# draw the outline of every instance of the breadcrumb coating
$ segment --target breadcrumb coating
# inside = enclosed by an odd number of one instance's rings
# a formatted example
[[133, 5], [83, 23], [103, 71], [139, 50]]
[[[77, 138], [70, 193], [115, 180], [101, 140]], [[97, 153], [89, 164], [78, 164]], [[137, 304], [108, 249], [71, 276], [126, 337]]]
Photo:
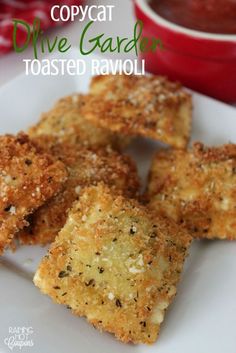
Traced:
[[55, 302], [66, 305], [76, 315], [86, 317], [88, 321], [100, 330], [104, 330], [112, 333], [123, 342], [144, 343], [151, 344], [156, 340], [166, 310], [176, 293], [176, 288], [191, 239], [185, 230], [175, 224], [156, 215], [154, 222], [149, 210], [139, 205], [137, 201], [127, 199], [122, 196], [114, 196], [113, 191], [101, 183], [96, 186], [85, 188], [81, 194], [79, 201], [75, 203], [68, 216], [67, 222], [51, 246], [47, 255], [43, 258], [35, 275], [34, 282], [44, 294], [48, 294]]
[[83, 187], [96, 184], [102, 181], [111, 187], [114, 193], [121, 193], [129, 197], [137, 197], [139, 188], [139, 180], [136, 167], [133, 161], [128, 156], [122, 155], [108, 147], [106, 149], [100, 148], [87, 148], [83, 146], [79, 147], [69, 143], [58, 143], [52, 138], [48, 136], [41, 136], [35, 141], [43, 148], [47, 147], [48, 151], [55, 157], [60, 159], [67, 167], [69, 176], [61, 192], [47, 202], [32, 215], [29, 220], [30, 226], [25, 228], [19, 235], [20, 242], [26, 244], [39, 244], [44, 245], [53, 241], [58, 233], [65, 224], [68, 212], [74, 201], [79, 199], [80, 193]]
[[213, 239], [211, 238], [227, 239], [231, 240], [236, 239], [236, 145], [230, 144], [219, 147], [208, 148], [200, 143], [195, 143], [192, 150], [187, 151], [173, 150], [162, 150], [158, 152], [153, 160], [147, 194], [149, 199], [151, 208], [173, 219], [177, 222], [185, 225], [193, 235], [195, 237]]
[[48, 135], [56, 137], [59, 142], [66, 142], [82, 144], [86, 146], [105, 146], [110, 145], [118, 149], [124, 147], [129, 143], [128, 139], [122, 136], [118, 136], [117, 134], [113, 133], [106, 128], [100, 128], [95, 126], [86, 120], [81, 113], [82, 95], [77, 94], [76, 94], [62, 98], [56, 102], [52, 109], [46, 113], [43, 113], [39, 122], [30, 128], [28, 132], [31, 137], [36, 137], [42, 135]]
[[192, 100], [190, 95], [182, 87], [179, 83], [171, 82], [164, 77], [160, 76], [138, 76], [116, 75], [108, 75], [106, 76], [97, 76], [92, 79], [90, 93], [84, 99], [82, 110], [84, 117], [98, 126], [108, 128], [112, 131], [122, 133], [125, 135], [139, 135], [151, 138], [171, 145], [178, 148], [185, 148], [188, 142], [191, 128], [192, 110]]
[[21, 133], [16, 136], [8, 135], [0, 136], [0, 216], [1, 220], [0, 225], [0, 254], [2, 254], [4, 249], [9, 246], [16, 232], [28, 224], [26, 218], [30, 214], [38, 208], [54, 195], [59, 192], [67, 178], [67, 172], [63, 163], [52, 158], [50, 155], [41, 153], [33, 143], [31, 143], [27, 135]]

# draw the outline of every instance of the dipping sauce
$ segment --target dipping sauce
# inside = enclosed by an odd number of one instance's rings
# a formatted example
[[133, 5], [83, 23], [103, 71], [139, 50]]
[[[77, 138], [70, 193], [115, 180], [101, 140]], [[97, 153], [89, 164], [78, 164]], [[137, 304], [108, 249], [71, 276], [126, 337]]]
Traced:
[[150, 7], [160, 16], [169, 21], [187, 28], [199, 31], [218, 34], [236, 34], [236, 0], [150, 0]]

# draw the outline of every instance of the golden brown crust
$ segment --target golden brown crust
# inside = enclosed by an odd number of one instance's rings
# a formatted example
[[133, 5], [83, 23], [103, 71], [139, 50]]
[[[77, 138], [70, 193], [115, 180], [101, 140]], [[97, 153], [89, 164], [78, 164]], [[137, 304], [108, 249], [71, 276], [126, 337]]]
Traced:
[[56, 103], [52, 109], [46, 113], [42, 114], [40, 121], [35, 125], [30, 128], [28, 132], [31, 137], [36, 137], [42, 135], [49, 135], [57, 138], [58, 142], [66, 142], [82, 144], [86, 146], [104, 146], [111, 145], [117, 148], [128, 145], [128, 140], [111, 132], [106, 129], [97, 127], [85, 120], [81, 112], [82, 95], [75, 94], [64, 98], [63, 98], [56, 102]]
[[42, 205], [46, 201], [60, 190], [67, 177], [67, 172], [63, 163], [55, 160], [50, 155], [40, 153], [36, 146], [32, 143], [26, 135], [22, 133], [16, 136], [6, 135], [0, 137], [0, 191], [1, 195], [0, 200], [0, 255], [4, 249], [10, 244], [15, 233], [27, 225], [26, 216]]
[[179, 148], [184, 148], [188, 144], [191, 127], [192, 105], [191, 97], [182, 87], [179, 83], [170, 82], [166, 78], [159, 76], [141, 76], [109, 75], [94, 77], [91, 84], [90, 94], [84, 97], [82, 112], [85, 118], [101, 127], [109, 128], [112, 131], [122, 133], [126, 135], [140, 135], [161, 141]]
[[68, 217], [67, 222], [50, 248], [47, 256], [43, 258], [34, 278], [34, 283], [40, 288], [42, 292], [49, 295], [55, 302], [66, 305], [77, 315], [86, 317], [90, 323], [99, 329], [114, 333], [116, 337], [124, 342], [143, 343], [153, 343], [158, 336], [160, 325], [163, 320], [165, 311], [176, 292], [176, 287], [191, 238], [180, 227], [157, 216], [154, 222], [147, 210], [136, 201], [126, 199], [121, 196], [115, 197], [110, 189], [101, 184], [96, 186], [83, 189], [79, 202], [75, 203]]
[[139, 189], [139, 180], [134, 162], [127, 156], [122, 155], [108, 147], [106, 149], [98, 148], [87, 148], [83, 146], [79, 147], [69, 143], [58, 143], [52, 138], [48, 136], [41, 136], [35, 140], [43, 149], [48, 148], [48, 151], [55, 157], [60, 159], [67, 166], [69, 175], [68, 179], [60, 193], [46, 203], [31, 216], [29, 221], [30, 226], [25, 228], [19, 235], [20, 242], [26, 244], [39, 244], [44, 245], [53, 241], [60, 230], [64, 225], [67, 217], [67, 213], [74, 201], [79, 199], [80, 192], [83, 187], [91, 185], [95, 185], [99, 182], [102, 181], [111, 187], [115, 193], [121, 193], [129, 197], [136, 197]]
[[158, 212], [174, 219], [176, 222], [185, 224], [195, 237], [204, 238], [236, 239], [236, 145], [230, 144], [219, 147], [209, 148], [204, 147], [202, 143], [196, 143], [191, 151], [166, 150], [162, 150], [158, 152], [153, 161], [148, 189], [148, 198], [150, 201], [150, 207]]

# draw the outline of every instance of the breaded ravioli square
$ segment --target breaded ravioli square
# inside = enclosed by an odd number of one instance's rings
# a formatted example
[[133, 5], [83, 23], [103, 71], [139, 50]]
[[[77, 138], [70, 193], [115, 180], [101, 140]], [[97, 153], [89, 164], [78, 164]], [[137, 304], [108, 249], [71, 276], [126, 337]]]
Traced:
[[120, 193], [133, 198], [137, 196], [139, 188], [139, 180], [136, 167], [130, 157], [120, 154], [109, 147], [105, 148], [89, 148], [82, 146], [79, 147], [67, 142], [59, 143], [53, 138], [49, 136], [41, 136], [34, 140], [37, 144], [50, 153], [56, 158], [60, 159], [67, 167], [69, 176], [61, 191], [36, 211], [29, 219], [29, 226], [24, 228], [18, 235], [21, 243], [28, 244], [39, 244], [44, 245], [53, 241], [58, 233], [65, 224], [67, 217], [67, 211], [71, 208], [74, 201], [79, 199], [80, 193], [83, 187], [96, 184], [102, 181], [111, 187], [114, 193]]
[[62, 185], [66, 180], [67, 176], [67, 172], [63, 163], [55, 160], [49, 155], [40, 153], [25, 134], [20, 134], [16, 136], [6, 135], [0, 137], [0, 216], [1, 220], [0, 225], [0, 255], [4, 249], [10, 244], [15, 233], [27, 225], [26, 216], [30, 214], [61, 189]]
[[183, 223], [195, 237], [203, 238], [236, 239], [236, 145], [230, 144], [219, 147], [209, 148], [200, 143], [195, 143], [192, 150], [187, 151], [169, 150], [162, 150], [158, 152], [153, 161], [151, 169], [148, 190], [148, 198], [150, 202], [150, 207], [160, 213], [172, 218], [179, 223]]
[[128, 135], [139, 135], [151, 138], [171, 145], [178, 148], [185, 148], [188, 142], [191, 128], [192, 110], [192, 103], [191, 96], [182, 87], [179, 83], [171, 82], [164, 77], [160, 76], [138, 76], [116, 75], [108, 75], [106, 76], [97, 76], [92, 79], [90, 93], [84, 97], [84, 102], [82, 110], [83, 114], [88, 120], [93, 122], [99, 126], [109, 128], [110, 130]]
[[143, 343], [152, 344], [157, 338], [165, 312], [176, 292], [176, 285], [179, 279], [186, 253], [191, 241], [190, 236], [183, 230], [175, 224], [157, 216], [154, 221], [147, 210], [136, 201], [127, 199], [122, 196], [115, 196], [112, 190], [102, 184], [84, 189], [79, 200], [70, 212], [66, 223], [40, 264], [34, 278], [35, 285], [39, 287], [43, 293], [48, 294], [55, 302], [67, 305], [76, 315], [86, 317], [89, 322], [99, 329], [113, 333], [116, 337], [124, 342]]
[[39, 122], [30, 128], [28, 132], [31, 138], [43, 135], [50, 135], [56, 137], [59, 142], [70, 142], [82, 144], [89, 146], [104, 146], [111, 145], [117, 147], [121, 147], [127, 144], [127, 139], [118, 136], [107, 129], [97, 127], [85, 119], [81, 113], [82, 95], [76, 94], [62, 98], [56, 102], [52, 109], [45, 113], [43, 113]]

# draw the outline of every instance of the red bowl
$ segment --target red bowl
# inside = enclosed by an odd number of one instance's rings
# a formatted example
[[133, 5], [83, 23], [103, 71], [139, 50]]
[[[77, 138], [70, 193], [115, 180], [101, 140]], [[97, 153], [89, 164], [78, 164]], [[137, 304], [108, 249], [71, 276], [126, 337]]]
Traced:
[[170, 22], [158, 15], [150, 8], [148, 0], [134, 0], [136, 17], [144, 23], [143, 35], [149, 38], [158, 37], [163, 41], [164, 50], [159, 49], [155, 52], [141, 53], [141, 58], [146, 60], [146, 70], [156, 74], [163, 74], [173, 80], [179, 80], [186, 86], [202, 93], [227, 102], [236, 102], [236, 35], [221, 35], [202, 32], [188, 29]]

